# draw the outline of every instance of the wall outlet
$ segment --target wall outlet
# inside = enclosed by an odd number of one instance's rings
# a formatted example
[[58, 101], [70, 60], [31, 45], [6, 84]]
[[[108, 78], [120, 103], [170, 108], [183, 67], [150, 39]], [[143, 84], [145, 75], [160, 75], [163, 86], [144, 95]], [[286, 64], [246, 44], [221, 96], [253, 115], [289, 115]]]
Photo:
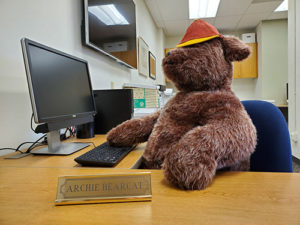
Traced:
[[112, 81], [111, 80], [110, 85], [111, 89], [114, 89], [114, 82]]

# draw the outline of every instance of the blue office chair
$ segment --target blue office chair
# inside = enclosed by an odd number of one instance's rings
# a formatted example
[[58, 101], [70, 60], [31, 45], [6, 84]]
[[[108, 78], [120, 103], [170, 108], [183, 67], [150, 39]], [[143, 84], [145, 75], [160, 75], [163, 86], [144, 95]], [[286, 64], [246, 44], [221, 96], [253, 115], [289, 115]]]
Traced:
[[252, 100], [247, 101], [241, 101], [257, 129], [257, 144], [255, 152], [252, 154], [250, 164], [250, 171], [275, 172], [292, 172], [292, 159], [290, 138], [288, 129], [287, 124], [284, 117], [279, 109], [271, 103], [264, 101]]

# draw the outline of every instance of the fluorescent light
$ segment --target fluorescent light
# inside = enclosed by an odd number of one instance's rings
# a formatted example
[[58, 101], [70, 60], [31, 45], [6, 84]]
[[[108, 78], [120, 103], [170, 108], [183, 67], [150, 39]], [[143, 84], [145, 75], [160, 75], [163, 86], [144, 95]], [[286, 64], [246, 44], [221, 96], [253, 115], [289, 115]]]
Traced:
[[192, 19], [204, 18], [215, 17], [217, 12], [220, 1], [221, 0], [189, 0], [189, 18]]
[[129, 24], [127, 20], [124, 17], [117, 9], [114, 4], [107, 4], [109, 5], [104, 5], [94, 6], [88, 7], [88, 11], [94, 15], [101, 21], [105, 24], [108, 25], [127, 25]]
[[288, 0], [284, 0], [275, 10], [274, 12], [287, 11], [288, 9]]

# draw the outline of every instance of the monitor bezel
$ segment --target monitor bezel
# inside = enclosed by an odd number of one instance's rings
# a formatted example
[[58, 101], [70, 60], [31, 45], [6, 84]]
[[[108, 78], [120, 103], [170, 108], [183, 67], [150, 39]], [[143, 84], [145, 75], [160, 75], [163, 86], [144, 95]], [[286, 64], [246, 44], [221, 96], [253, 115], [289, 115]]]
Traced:
[[[93, 94], [93, 90], [91, 81], [89, 69], [87, 61], [53, 48], [44, 45], [32, 40], [26, 38], [22, 38], [21, 41], [22, 50], [26, 73], [27, 81], [33, 113], [35, 123], [39, 124], [42, 123], [48, 123], [60, 121], [69, 120], [85, 117], [92, 115], [94, 116], [96, 113], [96, 107], [94, 98]], [[29, 45], [32, 45], [37, 47], [72, 59], [81, 62], [85, 64], [87, 69], [88, 81], [90, 89], [90, 93], [92, 98], [93, 106], [94, 110], [86, 112], [80, 113], [76, 113], [72, 114], [55, 116], [51, 117], [41, 117], [39, 114], [37, 106], [35, 100], [34, 90], [31, 77], [31, 70], [30, 72], [31, 64], [31, 59], [29, 55], [28, 56], [28, 51]]]

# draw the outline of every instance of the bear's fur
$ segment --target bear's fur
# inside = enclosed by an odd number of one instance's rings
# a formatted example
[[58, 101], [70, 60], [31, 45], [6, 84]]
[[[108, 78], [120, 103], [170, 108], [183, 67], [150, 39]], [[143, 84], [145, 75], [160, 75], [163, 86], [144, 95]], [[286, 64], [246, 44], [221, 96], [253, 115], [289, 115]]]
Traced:
[[202, 43], [175, 49], [163, 59], [162, 65], [166, 76], [175, 84], [179, 91], [160, 111], [145, 117], [129, 120], [114, 128], [108, 133], [107, 140], [111, 145], [128, 146], [143, 142], [148, 141], [143, 157], [145, 167], [151, 169], [158, 169], [163, 168], [165, 177], [170, 183], [180, 188], [189, 190], [206, 188], [212, 181], [217, 169], [228, 167], [232, 170], [247, 170], [249, 166], [249, 159], [256, 146], [256, 130], [244, 108], [231, 89], [232, 75], [232, 61], [239, 61], [247, 58], [250, 53], [250, 48], [235, 37], [224, 37], [213, 39]]

